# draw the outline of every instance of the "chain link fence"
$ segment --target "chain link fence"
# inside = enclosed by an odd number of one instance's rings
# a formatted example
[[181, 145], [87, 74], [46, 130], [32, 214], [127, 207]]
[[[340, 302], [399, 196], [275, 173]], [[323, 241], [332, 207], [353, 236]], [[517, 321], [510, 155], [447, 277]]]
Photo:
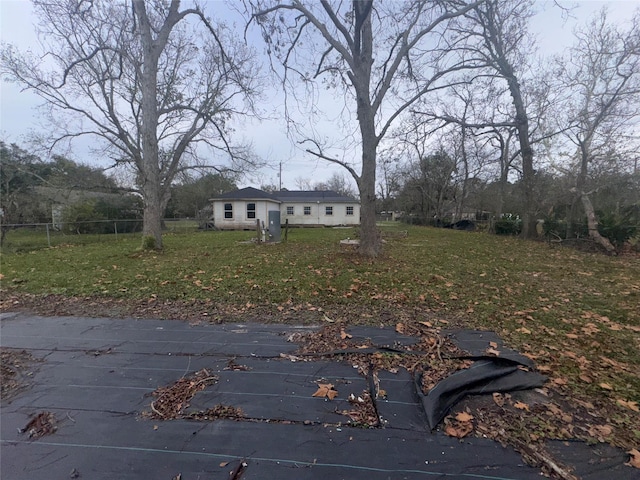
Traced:
[[[49, 223], [13, 224], [2, 224], [2, 253], [15, 253], [34, 250], [68, 244], [84, 244], [104, 242], [116, 242], [124, 239], [137, 238], [142, 239], [142, 219], [126, 219], [122, 220], [110, 220], [70, 222], [62, 225]], [[164, 231], [168, 233], [186, 233], [198, 231], [199, 225], [195, 219], [163, 219]]]

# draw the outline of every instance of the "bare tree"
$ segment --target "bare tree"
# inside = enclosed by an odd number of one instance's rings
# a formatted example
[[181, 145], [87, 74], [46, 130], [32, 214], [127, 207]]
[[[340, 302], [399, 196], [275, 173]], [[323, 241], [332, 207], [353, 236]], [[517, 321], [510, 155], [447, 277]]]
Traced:
[[[144, 202], [144, 233], [147, 245], [162, 249], [161, 219], [170, 196], [170, 187], [174, 178], [184, 169], [207, 166], [219, 169], [241, 169], [250, 158], [247, 150], [231, 145], [229, 122], [234, 116], [246, 113], [251, 107], [249, 100], [254, 93], [256, 78], [251, 56], [222, 26], [212, 24], [199, 7], [181, 9], [179, 0], [156, 2], [98, 2], [79, 0], [34, 0], [34, 6], [39, 18], [39, 28], [46, 50], [42, 58], [17, 52], [10, 46], [3, 46], [1, 56], [3, 74], [45, 99], [55, 130], [54, 143], [87, 135], [95, 136], [105, 144], [105, 151], [114, 161], [131, 167]], [[205, 151], [219, 160], [211, 163], [202, 158]]]
[[313, 190], [313, 183], [310, 179], [299, 176], [295, 178], [295, 182], [296, 186], [299, 190], [306, 190], [308, 191]]
[[283, 83], [289, 87], [290, 75], [296, 75], [307, 84], [323, 79], [327, 86], [344, 95], [345, 109], [356, 114], [355, 135], [361, 156], [359, 170], [348, 160], [328, 153], [318, 138], [305, 138], [313, 147], [306, 150], [312, 155], [345, 167], [356, 181], [361, 199], [361, 253], [370, 256], [378, 255], [381, 245], [375, 222], [377, 149], [394, 122], [414, 103], [428, 93], [441, 88], [448, 74], [467, 67], [466, 61], [450, 62], [447, 56], [455, 40], [450, 39], [446, 47], [443, 42], [450, 21], [482, 3], [457, 0], [394, 2], [376, 2], [372, 0], [334, 1], [327, 0], [311, 1], [248, 0], [252, 7], [253, 18], [261, 26], [271, 54], [284, 66]]
[[566, 131], [566, 136], [575, 147], [574, 163], [576, 171], [574, 191], [577, 200], [582, 204], [587, 220], [589, 236], [611, 253], [616, 249], [608, 239], [599, 234], [598, 221], [590, 196], [599, 186], [590, 181], [595, 169], [616, 170], [620, 165], [612, 165], [623, 151], [631, 158], [638, 148], [637, 135], [640, 122], [640, 9], [636, 12], [627, 31], [608, 22], [607, 13], [604, 8], [586, 27], [576, 32], [576, 42], [566, 58], [561, 61], [563, 73], [562, 77], [567, 97], [565, 108], [570, 129]]
[[462, 55], [467, 55], [469, 51], [499, 77], [506, 81], [513, 108], [511, 118], [499, 126], [512, 126], [516, 131], [519, 144], [519, 151], [522, 163], [522, 180], [524, 205], [522, 237], [528, 238], [535, 233], [534, 190], [534, 153], [531, 140], [530, 119], [521, 82], [524, 69], [527, 65], [526, 54], [531, 48], [532, 41], [527, 34], [528, 21], [533, 15], [533, 0], [487, 0], [466, 15], [460, 27], [462, 35], [467, 35], [469, 40]]
[[353, 184], [349, 182], [349, 179], [343, 174], [337, 173], [333, 173], [329, 179], [323, 182], [319, 182], [314, 185], [314, 190], [330, 190], [345, 196], [357, 198], [357, 193], [353, 187]]

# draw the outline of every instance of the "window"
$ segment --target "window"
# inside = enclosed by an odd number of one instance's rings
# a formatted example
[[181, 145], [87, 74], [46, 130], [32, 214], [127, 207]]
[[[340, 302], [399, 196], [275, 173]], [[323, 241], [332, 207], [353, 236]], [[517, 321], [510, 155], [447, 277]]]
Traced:
[[309, 206], [304, 206], [304, 215], [311, 215], [311, 207]]
[[286, 209], [286, 214], [289, 215], [294, 215], [294, 206], [287, 206]]
[[354, 215], [354, 207], [352, 206], [347, 206], [346, 209], [346, 214], [347, 216], [351, 216]]
[[333, 207], [331, 206], [326, 206], [325, 209], [325, 214], [329, 216], [333, 214]]
[[247, 203], [247, 218], [250, 219], [255, 219], [256, 217], [256, 204], [254, 203]]
[[224, 206], [224, 218], [227, 219], [232, 219], [233, 217], [233, 207], [231, 203], [225, 203]]

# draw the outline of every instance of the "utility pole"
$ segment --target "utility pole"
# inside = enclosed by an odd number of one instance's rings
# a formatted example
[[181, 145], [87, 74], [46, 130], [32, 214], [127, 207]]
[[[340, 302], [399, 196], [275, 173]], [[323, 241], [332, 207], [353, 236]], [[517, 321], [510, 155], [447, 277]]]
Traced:
[[280, 160], [279, 167], [279, 191], [282, 191], [282, 163]]

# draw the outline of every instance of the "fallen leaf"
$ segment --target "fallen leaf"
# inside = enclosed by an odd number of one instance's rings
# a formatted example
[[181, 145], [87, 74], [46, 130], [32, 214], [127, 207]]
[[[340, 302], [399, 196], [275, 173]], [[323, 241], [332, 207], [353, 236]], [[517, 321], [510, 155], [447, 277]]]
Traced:
[[626, 401], [621, 399], [617, 399], [617, 404], [634, 411], [636, 412], [640, 412], [640, 407], [639, 407], [637, 402], [633, 401]]
[[593, 379], [587, 375], [585, 374], [581, 374], [579, 377], [580, 379], [586, 383], [593, 383]]
[[494, 402], [500, 407], [504, 406], [505, 401], [504, 397], [501, 393], [497, 393], [497, 392], [492, 394]]
[[228, 462], [222, 462], [218, 465], [221, 467], [225, 467], [230, 463]]
[[546, 405], [546, 407], [549, 411], [555, 415], [562, 415], [563, 413], [561, 409], [555, 404], [551, 403], [550, 403]]
[[529, 406], [528, 404], [519, 401], [514, 403], [514, 407], [518, 409], [523, 410], [530, 411]]
[[613, 428], [608, 425], [593, 425], [589, 430], [589, 434], [594, 437], [602, 441], [605, 438], [609, 436], [613, 433]]
[[425, 321], [420, 321], [419, 323], [424, 326], [431, 328], [433, 326], [431, 322]]
[[486, 351], [487, 355], [501, 356], [500, 355], [500, 351], [499, 351], [494, 348], [487, 348]]
[[405, 325], [402, 323], [397, 323], [395, 329], [397, 333], [404, 334], [405, 330]]
[[332, 388], [335, 387], [331, 384], [324, 384], [318, 383], [318, 389], [312, 396], [314, 397], [327, 398], [330, 400], [332, 400], [337, 396], [338, 392]]
[[475, 418], [470, 414], [466, 412], [460, 412], [456, 415], [455, 419], [459, 421], [460, 422], [469, 422]]
[[495, 342], [491, 341], [490, 343], [489, 341], [489, 346], [492, 348], [496, 349], [498, 348], [498, 344]]
[[340, 334], [341, 339], [343, 340], [347, 339], [351, 339], [353, 335], [346, 333], [344, 329], [341, 329]]
[[449, 425], [445, 426], [445, 434], [446, 434], [452, 437], [459, 438], [463, 438], [473, 431], [473, 425], [469, 422], [461, 422], [457, 426]]
[[627, 463], [624, 464], [630, 466], [640, 469], [640, 452], [636, 449], [634, 448], [627, 452], [630, 456], [630, 461]]
[[600, 387], [606, 390], [610, 390], [609, 391], [613, 390], [613, 387], [607, 383], [603, 382], [599, 384]]
[[571, 333], [567, 333], [566, 336], [568, 338], [573, 339], [577, 339], [580, 337], [576, 334]]
[[552, 380], [554, 384], [562, 386], [565, 385], [567, 385], [568, 381], [566, 378], [561, 378], [557, 377], [559, 378], [555, 378]]
[[531, 334], [531, 331], [528, 329], [524, 327], [522, 327], [516, 330], [517, 331], [524, 334]]

